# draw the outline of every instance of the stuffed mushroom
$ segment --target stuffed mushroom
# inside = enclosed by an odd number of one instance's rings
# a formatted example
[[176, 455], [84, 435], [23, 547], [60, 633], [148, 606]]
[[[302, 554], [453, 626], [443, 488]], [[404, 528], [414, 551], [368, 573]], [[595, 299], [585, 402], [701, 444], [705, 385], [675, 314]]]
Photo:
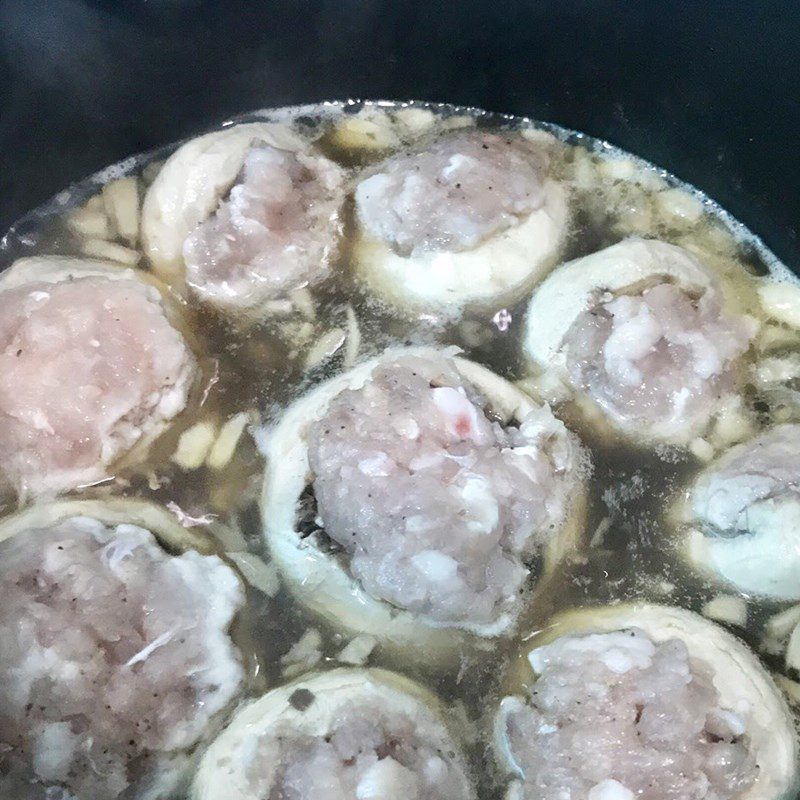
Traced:
[[732, 447], [704, 469], [695, 481], [680, 509], [681, 520], [684, 524], [683, 548], [693, 565], [710, 577], [729, 583], [742, 592], [783, 600], [800, 600], [800, 463], [800, 424], [780, 424], [749, 441]]
[[578, 800], [687, 800], [790, 800], [798, 787], [798, 743], [794, 720], [778, 687], [746, 645], [714, 624], [689, 611], [657, 605], [622, 605], [567, 613], [556, 618], [552, 626], [529, 643], [512, 680], [516, 694], [503, 698], [496, 720], [496, 745], [503, 765], [513, 777], [507, 797], [516, 800], [546, 800], [568, 797]]
[[487, 369], [454, 355], [454, 350], [404, 348], [393, 350], [325, 383], [292, 404], [276, 427], [265, 432], [267, 465], [263, 502], [263, 525], [270, 552], [299, 600], [339, 625], [399, 644], [425, 658], [427, 654], [452, 648], [458, 629], [489, 637], [510, 631], [529, 596], [532, 573], [551, 568], [574, 543], [581, 526], [582, 492], [587, 463], [579, 444], [551, 412]]
[[356, 269], [365, 284], [385, 300], [403, 310], [456, 315], [464, 306], [488, 306], [515, 300], [557, 261], [567, 230], [567, 204], [565, 188], [549, 174], [548, 159], [541, 146], [512, 135], [467, 131], [443, 136], [418, 151], [397, 153], [372, 170], [356, 187], [355, 200], [358, 232], [354, 250]]
[[318, 154], [287, 126], [273, 123], [238, 124], [188, 141], [167, 160], [145, 196], [142, 215], [142, 233], [146, 251], [156, 273], [169, 282], [183, 279], [200, 300], [227, 313], [243, 312], [260, 316], [267, 314], [270, 302], [285, 299], [291, 291], [316, 284], [327, 276], [338, 246], [341, 229], [340, 214], [345, 195], [343, 171], [336, 164]]
[[445, 708], [431, 693], [401, 676], [381, 670], [338, 670], [311, 676], [273, 691], [242, 709], [204, 755], [193, 785], [192, 800], [254, 800], [267, 797], [301, 800], [474, 800], [475, 794], [456, 736], [449, 725]]
[[244, 587], [236, 572], [211, 551], [207, 541], [183, 528], [167, 511], [140, 500], [62, 502], [37, 506], [0, 523], [0, 793], [3, 797], [54, 800], [132, 798], [152, 800], [168, 797], [185, 786], [197, 746], [217, 731], [232, 703], [241, 695], [246, 677], [242, 655], [231, 637], [231, 625], [244, 604]]
[[50, 256], [18, 260], [0, 278], [0, 446], [5, 457], [0, 471], [6, 481], [22, 495], [68, 490], [107, 479], [119, 461], [133, 462], [145, 459], [148, 444], [160, 435], [186, 407], [199, 377], [198, 363], [185, 337], [180, 312], [160, 286], [142, 273], [104, 262]]
[[639, 440], [683, 446], [706, 432], [717, 413], [737, 397], [739, 376], [737, 369], [757, 330], [756, 319], [729, 309], [718, 277], [702, 261], [684, 249], [659, 241], [633, 238], [559, 267], [534, 293], [527, 314], [524, 350], [533, 370], [550, 375], [567, 385], [587, 415], [604, 420], [613, 430]]

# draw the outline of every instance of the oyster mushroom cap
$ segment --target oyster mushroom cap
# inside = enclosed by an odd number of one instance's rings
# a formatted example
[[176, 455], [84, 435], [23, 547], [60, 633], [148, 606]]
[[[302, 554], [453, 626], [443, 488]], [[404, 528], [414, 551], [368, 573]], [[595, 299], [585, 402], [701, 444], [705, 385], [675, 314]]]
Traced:
[[[733, 366], [755, 333], [756, 323], [752, 317], [731, 312], [715, 272], [687, 250], [661, 241], [632, 238], [558, 267], [535, 291], [527, 309], [523, 349], [532, 369], [569, 386], [584, 414], [627, 436], [684, 446], [707, 429], [715, 414], [736, 394], [730, 385]], [[675, 315], [687, 317], [683, 326], [676, 324]], [[587, 374], [583, 361], [599, 373]]]
[[85, 517], [97, 520], [109, 526], [128, 524], [137, 526], [151, 532], [165, 550], [178, 553], [194, 550], [204, 555], [216, 554], [218, 549], [212, 540], [198, 529], [184, 527], [171, 512], [159, 505], [141, 499], [112, 497], [100, 500], [91, 499], [81, 500], [59, 500], [35, 505], [5, 517], [0, 522], [0, 542], [34, 528], [47, 528], [71, 517]]
[[56, 492], [107, 478], [109, 466], [124, 461], [129, 465], [145, 460], [150, 445], [188, 405], [200, 371], [192, 349], [193, 339], [182, 313], [160, 282], [139, 271], [99, 261], [48, 256], [19, 259], [0, 278], [3, 375], [7, 385], [0, 384], [0, 406], [4, 412], [0, 432], [6, 453], [5, 474], [20, 493]]
[[693, 484], [688, 496], [678, 507], [679, 523], [684, 528], [681, 551], [694, 566], [710, 578], [726, 582], [747, 593], [782, 600], [800, 600], [800, 469], [797, 462], [797, 453], [800, 446], [800, 424], [780, 424], [748, 441], [730, 448], [704, 469]]
[[[567, 192], [561, 183], [546, 175], [544, 159], [529, 143], [515, 141], [511, 146], [528, 152], [539, 173], [530, 192], [530, 203], [521, 196], [509, 200], [504, 210], [470, 215], [469, 196], [462, 197], [461, 169], [465, 170], [463, 180], [471, 182], [469, 162], [481, 156], [470, 151], [479, 134], [471, 133], [450, 135], [433, 144], [432, 148], [453, 148], [453, 154], [440, 165], [429, 151], [410, 155], [402, 154], [391, 157], [382, 165], [386, 171], [370, 175], [357, 186], [355, 195], [359, 229], [353, 252], [357, 273], [365, 284], [387, 302], [410, 313], [427, 312], [455, 316], [466, 306], [478, 307], [513, 302], [555, 264], [566, 237], [569, 214]], [[432, 233], [431, 247], [405, 244], [408, 232], [399, 235], [400, 251], [387, 226], [393, 219], [398, 225], [421, 204], [431, 203], [430, 195], [441, 184], [443, 197], [431, 210], [453, 207], [454, 221], [448, 225], [445, 217]], [[408, 163], [407, 181], [421, 177], [415, 173], [415, 159], [434, 159], [430, 167], [440, 169], [443, 177], [414, 193], [412, 186], [388, 188], [405, 173], [396, 166]], [[387, 201], [378, 204], [369, 194], [391, 191]], [[370, 222], [373, 206], [388, 218], [382, 221]], [[500, 137], [490, 137], [496, 146], [508, 147]], [[500, 196], [506, 189], [505, 185], [489, 187]], [[499, 176], [489, 173], [490, 183]], [[457, 230], [468, 231], [460, 238]], [[384, 211], [391, 203], [391, 214]]]
[[344, 172], [337, 164], [311, 151], [311, 147], [288, 126], [275, 123], [248, 123], [235, 125], [188, 141], [167, 160], [146, 194], [142, 214], [143, 244], [156, 273], [169, 282], [185, 280], [200, 299], [226, 312], [259, 313], [291, 291], [324, 278], [338, 244], [340, 210], [345, 197]]
[[[556, 616], [547, 628], [526, 643], [525, 651], [510, 671], [506, 685], [511, 692], [520, 693], [536, 681], [529, 654], [538, 647], [551, 644], [563, 636], [577, 636], [635, 630], [642, 631], [656, 646], [675, 638], [684, 644], [689, 657], [709, 669], [721, 709], [733, 709], [744, 721], [744, 734], [749, 740], [749, 751], [754, 759], [756, 770], [754, 782], [740, 794], [736, 794], [736, 800], [789, 800], [800, 786], [798, 735], [794, 718], [780, 690], [759, 660], [745, 644], [719, 626], [688, 610], [655, 604], [634, 603], [570, 611]], [[506, 717], [524, 702], [521, 697], [512, 695], [504, 699], [495, 719], [494, 745], [500, 762], [510, 775], [519, 774], [519, 768], [509, 745], [505, 729]], [[506, 796], [510, 800], [523, 799], [520, 780], [513, 778]]]
[[716, 281], [712, 273], [703, 267], [697, 259], [682, 248], [661, 241], [631, 238], [610, 247], [560, 266], [536, 290], [529, 305], [524, 346], [526, 354], [538, 364], [563, 366], [566, 359], [561, 347], [569, 329], [581, 313], [590, 309], [595, 291], [599, 288], [612, 292], [643, 282], [655, 276], [665, 276], [674, 279], [679, 285], [704, 290], [716, 291]]
[[[310, 426], [324, 415], [331, 402], [345, 390], [363, 387], [378, 365], [404, 355], [435, 359], [452, 356], [452, 351], [416, 347], [390, 349], [380, 356], [326, 382], [292, 404], [275, 427], [264, 431], [263, 448], [267, 461], [262, 499], [262, 519], [265, 539], [273, 559], [299, 601], [334, 624], [358, 633], [367, 633], [378, 638], [384, 646], [398, 648], [406, 657], [434, 661], [451, 657], [467, 632], [483, 637], [502, 635], [512, 629], [522, 606], [502, 610], [489, 624], [440, 620], [425, 614], [415, 614], [370, 595], [351, 573], [347, 553], [329, 553], [315, 535], [303, 536], [298, 528], [298, 502], [312, 479], [307, 437]], [[566, 502], [562, 522], [542, 551], [545, 576], [569, 550], [575, 548], [583, 527], [584, 497], [582, 470], [586, 465], [579, 446], [549, 411], [554, 435], [564, 447], [569, 482], [573, 489]], [[504, 420], [521, 420], [542, 408], [511, 384], [476, 363], [457, 357], [451, 359], [454, 369], [484, 397], [489, 408]]]
[[[237, 572], [215, 555], [212, 542], [195, 531], [186, 530], [165, 509], [142, 500], [116, 499], [107, 501], [67, 501], [38, 505], [4, 519], [0, 525], [3, 570], [15, 582], [4, 591], [5, 618], [0, 623], [3, 643], [0, 670], [3, 675], [4, 707], [12, 718], [0, 721], [0, 740], [26, 738], [28, 750], [6, 752], [0, 786], [13, 795], [21, 781], [39, 799], [64, 786], [65, 796], [115, 797], [132, 790], [139, 799], [152, 800], [180, 791], [188, 782], [198, 745], [215, 733], [246, 681], [241, 654], [232, 638], [231, 625], [244, 606], [244, 585]], [[8, 622], [16, 607], [27, 601], [37, 614]], [[29, 714], [19, 715], [15, 708], [30, 703]], [[45, 677], [59, 676], [51, 684]]]
[[54, 284], [83, 277], [100, 277], [116, 280], [135, 279], [148, 281], [149, 277], [146, 273], [116, 264], [96, 259], [88, 259], [65, 256], [46, 255], [26, 257], [17, 260], [7, 269], [0, 273], [0, 292], [20, 287], [35, 282]]
[[[395, 673], [378, 669], [339, 669], [307, 676], [272, 691], [242, 708], [203, 756], [192, 787], [191, 800], [248, 800], [269, 795], [286, 776], [292, 758], [304, 755], [303, 745], [310, 748], [343, 734], [340, 729], [349, 723], [357, 729], [374, 726], [382, 728], [382, 736], [411, 740], [410, 752], [423, 763], [408, 763], [409, 756], [385, 757], [361, 772], [356, 792], [359, 798], [407, 797], [420, 788], [418, 769], [426, 771], [429, 794], [412, 794], [416, 798], [436, 800], [473, 800], [477, 797], [460, 750], [460, 735], [443, 704], [429, 690]], [[361, 759], [382, 745], [373, 741], [371, 729], [358, 754]], [[337, 754], [316, 760], [319, 769], [337, 767]], [[319, 774], [317, 785], [331, 790], [325, 774]], [[354, 748], [362, 743], [357, 730], [351, 732]], [[301, 766], [306, 773], [314, 762], [310, 756]], [[287, 739], [291, 752], [281, 745]], [[367, 723], [359, 712], [366, 712]], [[394, 745], [402, 750], [404, 742]]]
[[156, 272], [168, 281], [181, 278], [184, 271], [183, 248], [186, 238], [197, 226], [211, 215], [240, 173], [247, 153], [257, 141], [279, 148], [292, 151], [304, 148], [304, 141], [284, 124], [255, 122], [235, 125], [190, 140], [184, 144], [165, 162], [145, 196], [142, 213], [142, 236], [145, 250]]

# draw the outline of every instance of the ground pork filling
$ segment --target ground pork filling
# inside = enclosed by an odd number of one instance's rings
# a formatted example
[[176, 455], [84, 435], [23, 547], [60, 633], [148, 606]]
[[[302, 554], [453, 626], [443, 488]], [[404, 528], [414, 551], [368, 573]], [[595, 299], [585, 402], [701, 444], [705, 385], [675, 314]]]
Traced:
[[227, 632], [245, 597], [235, 573], [216, 557], [192, 552], [173, 557], [161, 549], [148, 531], [128, 524], [110, 528], [93, 519], [76, 516], [46, 529], [25, 531], [0, 544], [0, 795], [35, 800], [107, 799], [138, 796], [141, 790], [168, 779], [181, 752], [194, 747], [208, 729], [211, 719], [234, 699], [244, 678], [240, 657]]
[[536, 409], [516, 428], [491, 421], [484, 411], [485, 403], [460, 376], [450, 358], [407, 355], [387, 360], [376, 367], [361, 389], [343, 391], [330, 404], [325, 414], [308, 433], [310, 466], [315, 476], [313, 486], [324, 531], [350, 554], [350, 571], [372, 596], [443, 621], [483, 624], [495, 620], [500, 612], [516, 610], [528, 571], [526, 561], [542, 550], [564, 523], [568, 492], [575, 482], [574, 446], [562, 424], [545, 408]]
[[[278, 725], [248, 747], [247, 775], [255, 797], [264, 797], [268, 800], [430, 800], [465, 800], [469, 797], [467, 780], [456, 757], [455, 746], [442, 731], [432, 731], [430, 720], [422, 725], [408, 715], [389, 711], [380, 705], [380, 697], [367, 704], [346, 703], [337, 711], [334, 722], [325, 736], [302, 736], [294, 729]], [[313, 703], [305, 713], [314, 714]], [[265, 777], [265, 772], [272, 772], [272, 777]]]
[[690, 658], [683, 642], [675, 638], [656, 645], [642, 630], [633, 629], [609, 633], [564, 637], [531, 653], [529, 659], [538, 677], [526, 702], [510, 706], [505, 728], [512, 755], [524, 775], [524, 800], [733, 800], [754, 783], [758, 769], [750, 752], [744, 718], [736, 711], [722, 707], [707, 665]]
[[51, 284], [31, 284], [3, 292], [0, 307], [0, 448], [4, 455], [3, 471], [19, 491], [59, 490], [102, 479], [109, 464], [132, 447], [144, 435], [159, 430], [186, 406], [189, 389], [196, 372], [196, 362], [180, 333], [169, 323], [158, 291], [136, 280], [87, 277]]
[[717, 464], [704, 474], [693, 492], [693, 507], [695, 514], [707, 533], [725, 536], [731, 536], [760, 528], [766, 524], [775, 527], [776, 532], [783, 528], [796, 531], [800, 512], [800, 462], [797, 457], [800, 447], [800, 424], [783, 424], [773, 428], [755, 439], [733, 448]]
[[358, 218], [368, 233], [384, 241], [402, 256], [433, 250], [461, 251], [473, 248], [492, 235], [517, 225], [529, 214], [544, 206], [543, 176], [546, 169], [546, 159], [530, 143], [486, 133], [468, 132], [449, 136], [435, 141], [424, 152], [404, 153], [390, 158], [380, 167], [380, 171], [359, 183], [355, 195]]
[[279, 298], [294, 289], [317, 282], [326, 276], [340, 233], [340, 210], [344, 197], [343, 176], [339, 167], [324, 158], [280, 149], [263, 144], [252, 147], [246, 156], [240, 178], [216, 212], [189, 235], [183, 246], [188, 283], [202, 295], [235, 302], [260, 301]]
[[747, 318], [736, 318], [724, 313], [718, 301], [708, 292], [697, 298], [674, 284], [660, 283], [637, 294], [615, 296], [608, 293], [599, 295], [590, 309], [581, 314], [572, 325], [563, 343], [571, 380], [585, 391], [620, 425], [634, 428], [638, 425], [684, 426], [707, 416], [720, 396], [730, 390], [733, 384], [732, 365], [747, 349], [754, 332], [754, 323]]

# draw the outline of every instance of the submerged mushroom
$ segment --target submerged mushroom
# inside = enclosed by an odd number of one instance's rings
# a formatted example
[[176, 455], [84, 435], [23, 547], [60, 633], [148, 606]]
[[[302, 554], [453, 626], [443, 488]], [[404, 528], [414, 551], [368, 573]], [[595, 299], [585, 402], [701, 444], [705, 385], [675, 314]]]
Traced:
[[336, 164], [314, 152], [286, 126], [270, 123], [240, 124], [188, 141], [169, 158], [147, 193], [143, 207], [142, 230], [146, 251], [156, 272], [169, 281], [183, 278], [200, 299], [226, 312], [246, 312], [263, 317], [272, 301], [283, 300], [293, 290], [316, 284], [326, 276], [339, 243], [340, 213], [345, 194], [343, 172]]
[[487, 637], [510, 631], [528, 599], [531, 576], [552, 567], [573, 544], [581, 524], [581, 497], [586, 460], [576, 440], [549, 411], [488, 370], [445, 351], [422, 348], [395, 349], [324, 384], [296, 402], [266, 436], [267, 469], [263, 502], [264, 533], [273, 556], [300, 600], [340, 625], [392, 641], [420, 643], [419, 657], [425, 658], [426, 647], [446, 650], [453, 642], [441, 628], [462, 629]]
[[244, 603], [244, 588], [236, 572], [218, 557], [192, 548], [208, 549], [206, 541], [181, 527], [166, 511], [138, 500], [120, 500], [104, 502], [77, 501], [38, 506], [3, 521], [0, 530], [0, 795], [31, 800], [86, 798], [101, 800], [123, 797], [151, 800], [171, 796], [186, 783], [196, 747], [218, 729], [224, 715], [243, 690], [245, 675], [241, 653], [230, 637], [231, 624]]
[[631, 239], [559, 267], [535, 292], [528, 309], [524, 349], [534, 369], [552, 374], [569, 386], [589, 414], [604, 419], [613, 429], [639, 440], [684, 445], [704, 433], [719, 410], [738, 393], [737, 366], [758, 329], [755, 319], [728, 310], [717, 277], [699, 259], [679, 247], [655, 240]]
[[253, 800], [272, 797], [293, 800], [472, 800], [476, 797], [457, 740], [448, 723], [446, 710], [434, 695], [407, 679], [384, 670], [337, 670], [311, 676], [273, 691], [242, 709], [204, 755], [193, 785], [192, 800]]
[[2, 476], [21, 494], [63, 491], [105, 479], [120, 458], [134, 463], [147, 457], [147, 447], [188, 405], [190, 392], [199, 375], [198, 364], [182, 332], [179, 312], [157, 285], [136, 271], [101, 262], [55, 257], [21, 259], [0, 277], [0, 446], [4, 454]]
[[548, 174], [548, 160], [542, 148], [515, 136], [469, 131], [444, 136], [418, 151], [393, 155], [360, 181], [354, 194], [359, 230], [354, 252], [358, 273], [369, 288], [394, 305], [414, 311], [456, 313], [466, 305], [486, 305], [509, 301], [522, 293], [556, 261], [567, 230], [567, 206], [564, 188]]
[[731, 448], [706, 467], [693, 484], [680, 514], [687, 525], [684, 543], [685, 551], [694, 565], [706, 574], [729, 583], [744, 592], [782, 600], [800, 599], [800, 446], [800, 424], [782, 424], [774, 427], [751, 440]]
[[496, 746], [503, 765], [513, 777], [507, 797], [516, 800], [555, 800], [566, 796], [582, 800], [663, 800], [670, 798], [705, 800], [789, 800], [798, 787], [798, 743], [793, 718], [777, 686], [755, 656], [734, 636], [690, 611], [655, 605], [625, 605], [571, 612], [557, 617], [547, 631], [527, 644], [512, 680], [514, 694], [503, 699], [496, 720]]

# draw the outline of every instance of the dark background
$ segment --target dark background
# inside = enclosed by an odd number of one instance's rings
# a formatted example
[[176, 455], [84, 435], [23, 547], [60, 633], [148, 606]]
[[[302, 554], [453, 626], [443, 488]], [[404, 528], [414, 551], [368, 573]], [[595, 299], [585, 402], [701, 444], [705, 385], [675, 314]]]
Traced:
[[255, 2], [184, 0], [0, 0], [0, 228], [71, 182], [129, 154], [182, 137], [236, 113], [267, 106], [352, 97], [449, 101], [550, 120], [606, 139], [655, 162], [705, 190], [760, 235], [788, 263], [800, 271], [800, 158], [796, 141], [800, 118], [800, 3], [767, 1], [725, 2], [694, 0], [603, 2], [599, 0], [521, 1], [282, 0]]

